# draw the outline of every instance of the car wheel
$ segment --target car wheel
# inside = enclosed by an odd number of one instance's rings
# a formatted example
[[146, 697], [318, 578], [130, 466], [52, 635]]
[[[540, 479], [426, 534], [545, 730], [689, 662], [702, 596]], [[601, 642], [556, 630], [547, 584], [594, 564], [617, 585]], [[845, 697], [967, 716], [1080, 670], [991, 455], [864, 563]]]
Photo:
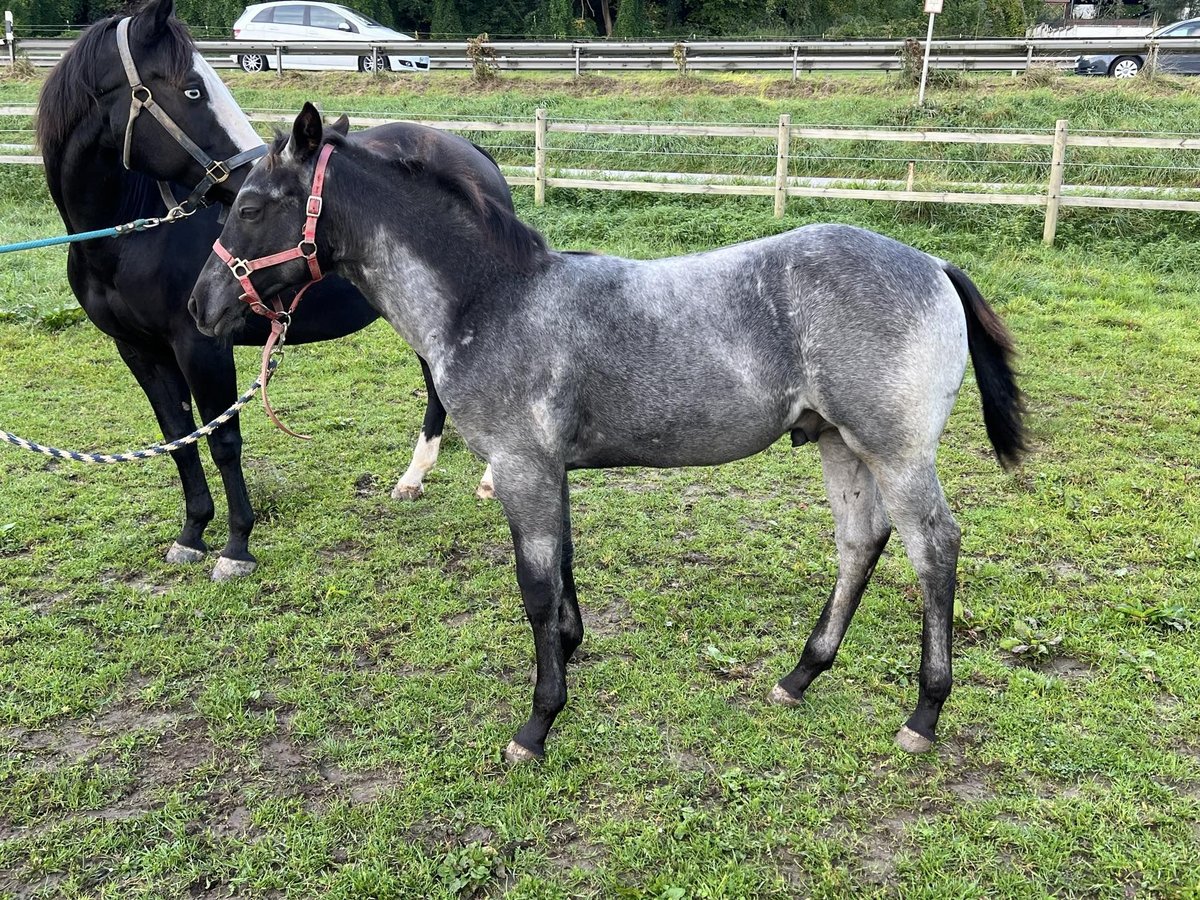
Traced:
[[381, 54], [377, 56], [363, 56], [359, 58], [358, 68], [360, 72], [372, 72], [377, 70], [376, 66], [381, 71], [387, 71], [391, 68], [386, 56]]
[[1115, 78], [1131, 78], [1136, 76], [1142, 67], [1141, 61], [1135, 57], [1121, 57], [1114, 61], [1110, 67], [1109, 74]]
[[252, 73], [267, 71], [269, 66], [265, 57], [259, 54], [245, 54], [240, 56], [239, 61], [241, 67], [245, 72]]

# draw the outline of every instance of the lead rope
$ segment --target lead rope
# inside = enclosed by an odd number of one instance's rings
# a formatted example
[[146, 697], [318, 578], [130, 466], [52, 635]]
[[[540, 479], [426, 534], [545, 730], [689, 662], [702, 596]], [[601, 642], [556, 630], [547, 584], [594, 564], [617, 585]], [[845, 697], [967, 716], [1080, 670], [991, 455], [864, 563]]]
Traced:
[[260, 375], [231, 407], [208, 423], [185, 437], [139, 450], [115, 454], [83, 453], [40, 445], [0, 429], [0, 440], [18, 447], [50, 457], [92, 464], [106, 464], [137, 461], [161, 456], [190, 445], [211, 434], [237, 415], [253, 398], [260, 388], [265, 389], [280, 360], [271, 358], [272, 351], [282, 353], [281, 348], [275, 348], [276, 340], [268, 340]]

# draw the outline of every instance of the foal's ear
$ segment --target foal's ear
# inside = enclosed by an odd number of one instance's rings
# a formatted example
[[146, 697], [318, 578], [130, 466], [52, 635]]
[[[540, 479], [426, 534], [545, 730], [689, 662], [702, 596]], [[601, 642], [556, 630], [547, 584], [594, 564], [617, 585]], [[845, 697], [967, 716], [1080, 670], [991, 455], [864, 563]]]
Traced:
[[311, 102], [306, 102], [294, 123], [293, 131], [285, 151], [285, 156], [299, 162], [303, 163], [313, 156], [322, 143], [323, 133], [323, 126], [320, 113]]
[[346, 115], [342, 114], [338, 119], [329, 126], [330, 129], [344, 137], [347, 135], [350, 127], [350, 121]]

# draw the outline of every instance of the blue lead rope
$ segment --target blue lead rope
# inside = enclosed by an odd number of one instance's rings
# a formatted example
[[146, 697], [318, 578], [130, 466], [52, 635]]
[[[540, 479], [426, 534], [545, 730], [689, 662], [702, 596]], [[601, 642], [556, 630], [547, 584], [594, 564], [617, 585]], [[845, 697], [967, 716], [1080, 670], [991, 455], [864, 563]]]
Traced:
[[154, 218], [142, 218], [126, 224], [103, 229], [56, 237], [40, 239], [7, 245], [0, 245], [0, 254], [34, 249], [56, 245], [73, 243], [109, 237], [117, 237], [151, 228], [161, 223], [162, 219]]

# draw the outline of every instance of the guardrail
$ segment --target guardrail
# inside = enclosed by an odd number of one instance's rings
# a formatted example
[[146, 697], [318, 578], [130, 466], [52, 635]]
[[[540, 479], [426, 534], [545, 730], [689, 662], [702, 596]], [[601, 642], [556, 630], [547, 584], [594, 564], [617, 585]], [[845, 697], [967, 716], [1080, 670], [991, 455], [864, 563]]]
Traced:
[[[537, 205], [544, 203], [546, 188], [756, 196], [772, 197], [775, 217], [782, 217], [789, 197], [1044, 207], [1043, 242], [1053, 244], [1061, 208], [1072, 207], [1200, 212], [1200, 201], [1186, 198], [1200, 195], [1193, 173], [1200, 176], [1200, 165], [1176, 167], [1189, 171], [1188, 186], [1171, 188], [1140, 185], [1065, 184], [1068, 150], [1090, 148], [1200, 152], [1200, 135], [1131, 136], [1126, 134], [1070, 134], [1067, 120], [1059, 120], [1053, 131], [1021, 133], [960, 130], [793, 126], [788, 115], [781, 115], [776, 125], [734, 125], [550, 121], [545, 109], [538, 109], [533, 119], [500, 121], [427, 120], [420, 123], [453, 132], [533, 134], [532, 166], [501, 166], [510, 184], [533, 186]], [[951, 144], [1000, 145], [1049, 148], [1048, 177], [1044, 183], [947, 183], [942, 190], [917, 189], [911, 161], [906, 182], [867, 177], [853, 178], [798, 177], [790, 174], [792, 163], [803, 157], [791, 154], [794, 141], [882, 142], [909, 145]], [[628, 171], [549, 167], [547, 155], [565, 156], [572, 148], [551, 146], [551, 134], [630, 135], [705, 138], [743, 138], [775, 143], [774, 173], [740, 174]], [[41, 163], [31, 147], [7, 144], [3, 149], [28, 151], [17, 155], [0, 156], [0, 163]], [[249, 113], [252, 121], [263, 124], [291, 123], [294, 113]], [[0, 117], [32, 117], [36, 109], [26, 106], [0, 107]], [[362, 128], [398, 120], [354, 115], [353, 124]]]
[[[577, 75], [589, 72], [667, 70], [682, 73], [705, 71], [788, 71], [794, 81], [803, 73], [819, 70], [897, 70], [903, 66], [904, 40], [832, 41], [648, 41], [626, 42], [600, 41], [489, 41], [499, 71], [570, 71]], [[932, 68], [985, 71], [1021, 71], [1036, 64], [1070, 67], [1080, 54], [1120, 52], [1152, 59], [1163, 50], [1200, 53], [1200, 38], [1181, 38], [1156, 41], [1143, 38], [1029, 38], [931, 41], [930, 64]], [[431, 68], [457, 70], [472, 68], [466, 42], [414, 41], [380, 43], [327, 41], [321, 42], [198, 41], [198, 49], [214, 66], [233, 67], [235, 55], [256, 54], [266, 57], [277, 69], [286, 69], [289, 55], [379, 55], [429, 56]], [[68, 40], [19, 39], [19, 52], [37, 66], [52, 66], [72, 43]], [[5, 61], [16, 51], [10, 42]]]

